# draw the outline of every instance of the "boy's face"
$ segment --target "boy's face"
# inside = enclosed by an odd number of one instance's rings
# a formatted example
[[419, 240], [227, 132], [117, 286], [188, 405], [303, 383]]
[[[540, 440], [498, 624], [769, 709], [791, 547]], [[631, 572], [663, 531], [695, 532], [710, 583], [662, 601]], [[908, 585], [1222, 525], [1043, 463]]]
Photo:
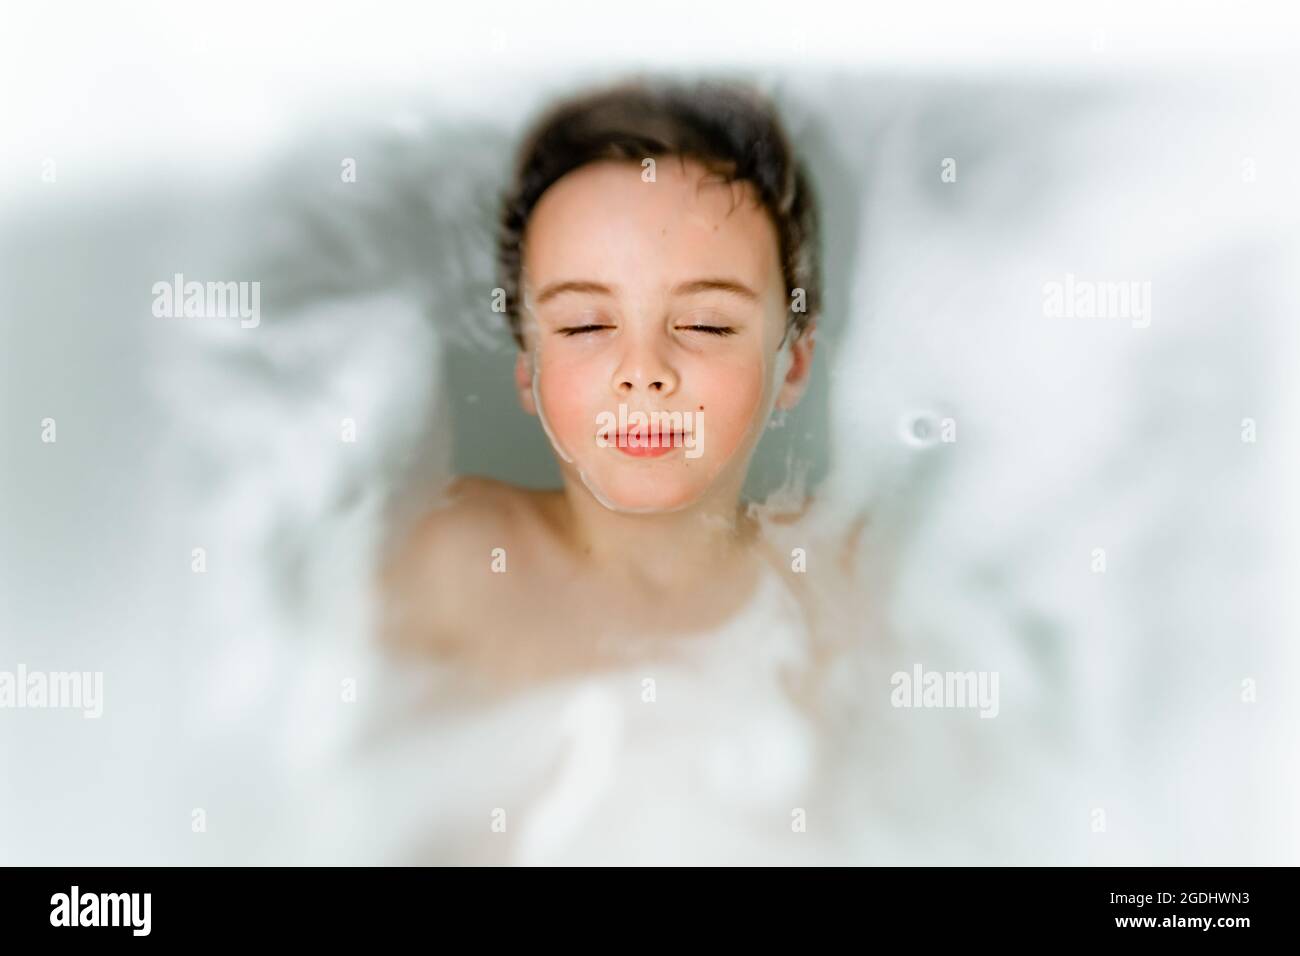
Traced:
[[[655, 181], [645, 181], [640, 163], [604, 160], [574, 170], [549, 188], [535, 207], [525, 235], [522, 315], [526, 348], [517, 362], [516, 377], [524, 409], [540, 416], [569, 476], [578, 477], [607, 508], [636, 512], [670, 511], [695, 503], [711, 492], [738, 495], [751, 454], [774, 405], [793, 406], [806, 382], [812, 347], [811, 334], [778, 350], [786, 328], [789, 301], [780, 269], [776, 230], [749, 183], [727, 184], [694, 161], [663, 157], [656, 162]], [[659, 447], [640, 448], [657, 437]]]

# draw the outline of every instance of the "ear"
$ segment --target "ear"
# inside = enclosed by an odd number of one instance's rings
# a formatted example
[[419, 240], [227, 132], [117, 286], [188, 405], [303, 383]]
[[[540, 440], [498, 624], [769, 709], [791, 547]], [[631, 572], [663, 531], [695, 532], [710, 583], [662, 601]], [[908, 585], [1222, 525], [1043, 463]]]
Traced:
[[780, 409], [791, 409], [798, 404], [810, 380], [815, 343], [816, 321], [814, 318], [790, 344], [791, 354], [791, 362], [784, 378], [779, 384], [775, 406]]
[[516, 359], [514, 374], [519, 403], [525, 412], [531, 415], [537, 415], [532, 386], [533, 382], [532, 366], [533, 362], [532, 353], [521, 349], [518, 353]]

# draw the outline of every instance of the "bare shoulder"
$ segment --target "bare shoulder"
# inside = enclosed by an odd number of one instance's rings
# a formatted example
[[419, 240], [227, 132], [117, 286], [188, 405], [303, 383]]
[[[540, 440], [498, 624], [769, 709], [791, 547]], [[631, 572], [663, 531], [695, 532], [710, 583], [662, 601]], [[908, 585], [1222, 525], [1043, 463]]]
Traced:
[[529, 533], [529, 517], [535, 507], [527, 490], [487, 478], [468, 476], [456, 479], [444, 489], [439, 499], [399, 538], [381, 565], [377, 587], [382, 613], [381, 637], [384, 643], [396, 647], [447, 643], [472, 625], [485, 589], [495, 549], [511, 550], [522, 544], [521, 538]]

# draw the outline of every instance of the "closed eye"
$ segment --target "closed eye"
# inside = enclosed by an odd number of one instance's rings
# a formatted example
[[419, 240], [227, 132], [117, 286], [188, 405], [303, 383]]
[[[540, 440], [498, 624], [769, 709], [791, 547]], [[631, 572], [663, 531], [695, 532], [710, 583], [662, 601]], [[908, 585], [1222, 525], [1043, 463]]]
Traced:
[[735, 329], [728, 326], [696, 325], [678, 326], [679, 329], [691, 331], [696, 331], [708, 334], [720, 336], [725, 336], [735, 334]]
[[561, 328], [556, 331], [560, 334], [569, 337], [604, 329], [612, 328], [612, 326], [604, 325], [588, 325]]

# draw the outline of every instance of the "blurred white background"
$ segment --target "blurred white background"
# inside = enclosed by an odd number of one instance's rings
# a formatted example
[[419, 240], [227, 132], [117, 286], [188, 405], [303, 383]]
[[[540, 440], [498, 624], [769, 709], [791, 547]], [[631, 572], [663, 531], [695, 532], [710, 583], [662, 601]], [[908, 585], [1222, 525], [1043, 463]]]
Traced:
[[[1296, 613], [1297, 331], [1296, 35], [1281, 4], [1005, 4], [996, 15], [951, 2], [854, 13], [834, 4], [656, 4], [642, 11], [592, 6], [215, 5], [206, 10], [84, 4], [9, 8], [0, 31], [0, 516], [0, 666], [105, 672], [105, 716], [0, 709], [0, 862], [93, 863], [494, 859], [459, 833], [571, 743], [573, 713], [607, 719], [599, 698], [547, 696], [483, 717], [449, 711], [433, 724], [365, 738], [420, 680], [387, 672], [367, 651], [366, 579], [388, 523], [420, 506], [422, 483], [462, 470], [540, 486], [555, 475], [536, 425], [510, 406], [508, 338], [488, 326], [492, 207], [521, 128], [551, 97], [634, 70], [728, 73], [770, 91], [812, 168], [824, 211], [828, 301], [816, 383], [804, 407], [764, 443], [750, 492], [764, 496], [806, 468], [827, 525], [873, 516], [863, 548], [894, 644], [885, 671], [914, 663], [1002, 673], [1002, 714], [976, 730], [890, 712], [867, 670], [849, 672], [815, 779], [828, 821], [812, 858], [864, 861], [1249, 863], [1297, 861]], [[260, 326], [154, 318], [151, 286], [176, 274], [263, 282]], [[1151, 283], [1151, 322], [1046, 317], [1043, 285], [1069, 275]], [[798, 727], [741, 693], [734, 718], [766, 729], [756, 763], [797, 775], [810, 748]], [[675, 825], [719, 854], [733, 790], [721, 789], [710, 821]], [[955, 443], [916, 439], [916, 419], [956, 422]], [[571, 836], [571, 826], [534, 840], [539, 860]], [[339, 680], [358, 681], [359, 707], [339, 706]], [[339, 443], [340, 418], [358, 422], [358, 443]], [[763, 840], [731, 819], [733, 846]], [[341, 158], [357, 159], [357, 183], [339, 182]], [[631, 773], [605, 804], [634, 799]], [[57, 420], [58, 443], [40, 441], [44, 418]], [[192, 548], [205, 548], [207, 572], [192, 573]], [[208, 831], [192, 831], [193, 808], [205, 808]], [[941, 180], [943, 159], [956, 158], [956, 182]], [[648, 751], [685, 746], [661, 735]]]

